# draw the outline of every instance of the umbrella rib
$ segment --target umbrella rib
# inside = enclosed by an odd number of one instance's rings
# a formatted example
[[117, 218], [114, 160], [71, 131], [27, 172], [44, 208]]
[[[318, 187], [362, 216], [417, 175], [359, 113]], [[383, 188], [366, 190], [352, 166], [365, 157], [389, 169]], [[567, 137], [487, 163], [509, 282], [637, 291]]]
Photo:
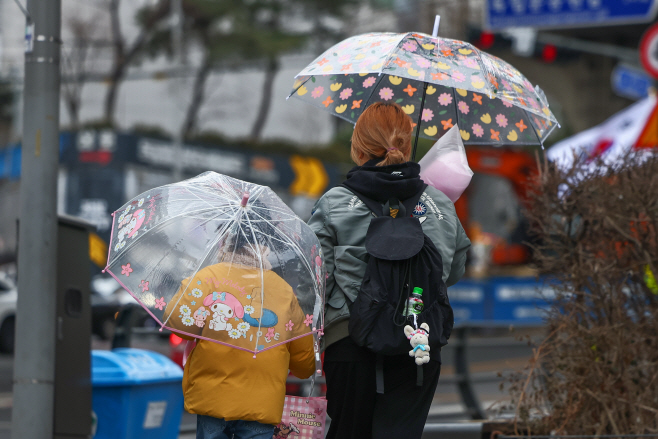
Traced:
[[314, 75], [310, 75], [308, 79], [301, 84], [295, 89], [290, 93], [286, 99], [286, 100], [288, 99], [294, 94], [311, 79]]
[[423, 93], [419, 110], [419, 114], [418, 116], [416, 129], [415, 140], [412, 152], [411, 161], [414, 161], [415, 159], [418, 143], [421, 125], [422, 119], [422, 115], [424, 107], [428, 82], [424, 82]]
[[380, 73], [377, 82], [374, 86], [365, 104], [364, 105], [364, 109], [367, 108], [369, 101], [370, 103], [371, 98], [375, 93], [375, 91], [379, 85], [384, 76]]
[[[186, 212], [175, 215], [171, 217], [167, 218], [161, 222], [156, 224], [150, 229], [147, 231], [150, 231], [160, 227], [161, 226], [166, 224], [172, 220], [179, 218], [187, 214], [192, 213], [196, 213], [201, 212], [206, 210], [208, 211], [218, 209], [216, 207], [212, 208], [199, 209], [191, 212]], [[140, 233], [137, 238], [134, 239], [132, 245], [121, 251], [113, 256], [112, 262], [108, 262], [108, 266], [126, 252], [129, 248], [134, 247], [139, 240], [141, 240], [146, 233]]]
[[[312, 268], [306, 259], [305, 255], [301, 251], [300, 249], [291, 244], [291, 242], [280, 239], [274, 236], [268, 235], [264, 233], [259, 231], [261, 234], [270, 240], [273, 240], [290, 246], [297, 255], [302, 261], [306, 269], [309, 274], [313, 275], [313, 270]], [[314, 282], [314, 288], [316, 296], [320, 296], [317, 286], [316, 286]], [[279, 232], [280, 235], [285, 236]]]
[[[298, 250], [300, 256], [304, 256], [303, 252], [302, 252], [300, 247], [286, 235], [279, 230], [275, 227], [274, 226], [274, 231], [278, 234], [286, 239], [288, 241], [280, 241], [289, 245]], [[261, 216], [261, 220], [267, 221], [266, 219]], [[310, 265], [306, 268], [311, 269]], [[260, 216], [259, 214], [255, 213], [256, 215]], [[284, 225], [285, 227], [285, 224], [281, 224]]]
[[458, 108], [456, 95], [454, 87], [451, 87], [452, 97], [453, 95], [453, 101], [454, 105], [453, 105], [455, 113], [454, 112], [455, 118], [455, 123], [458, 127], [459, 129], [459, 112]]
[[[383, 72], [384, 68], [388, 66], [391, 55], [396, 52], [403, 40], [408, 37], [411, 33], [412, 32], [406, 32], [400, 39], [394, 48], [390, 51], [389, 52], [380, 69], [379, 76], [381, 76]], [[373, 91], [374, 93], [374, 88]]]
[[251, 198], [255, 201], [257, 201], [264, 191], [265, 187], [257, 187], [253, 194], [250, 194], [250, 198]]
[[[532, 129], [540, 144], [542, 148], [542, 151], [544, 148], [543, 143], [543, 139], [539, 137], [539, 136], [534, 126], [533, 126]], [[533, 125], [532, 122], [528, 113], [525, 109], [522, 108], [530, 125], [532, 126]]]
[[[178, 198], [174, 200], [177, 202], [190, 202], [197, 201], [199, 197], [195, 196], [196, 197], [186, 198]], [[211, 201], [216, 202], [236, 202], [234, 201], [236, 197], [231, 198], [227, 197], [221, 197], [217, 196], [218, 200], [219, 201], [213, 200]]]
[[[263, 266], [262, 255], [258, 252], [254, 252], [258, 257], [259, 262], [260, 266], [261, 288], [261, 316], [258, 322], [258, 330], [256, 334], [256, 347], [254, 353], [258, 352], [258, 344], [262, 326], [262, 321], [265, 307], [264, 298], [265, 297], [264, 292], [265, 288], [263, 270]], [[251, 224], [248, 214], [247, 216], [245, 212], [245, 218], [246, 218], [250, 228], [254, 242], [257, 242], [254, 228]]]
[[[278, 240], [290, 245], [300, 258], [305, 265], [305, 267], [311, 275], [313, 272], [312, 268], [308, 262], [304, 254], [298, 244], [293, 241], [274, 226], [274, 231], [282, 237], [284, 238], [284, 241]], [[317, 296], [320, 292], [317, 290], [317, 286], [314, 282], [314, 287]]]
[[[187, 185], [184, 185], [184, 187], [191, 195], [195, 197], [199, 200], [207, 204], [212, 207], [217, 208], [211, 204], [206, 200], [204, 200], [187, 187]], [[209, 192], [208, 192], [209, 194], [214, 195], [216, 195]]]
[[398, 42], [394, 49], [391, 50], [387, 56], [379, 72], [377, 82], [374, 86], [363, 107], [365, 109], [368, 105], [372, 97], [379, 85], [384, 76], [383, 73], [384, 66], [388, 65], [389, 60], [392, 55], [399, 47], [401, 43], [410, 33], [410, 32], [405, 33]]
[[[476, 58], [477, 61], [480, 66], [481, 70], [483, 74], [484, 75], [488, 74], [494, 77], [495, 77], [494, 73], [489, 71], [482, 60], [483, 60], [483, 52], [476, 47], [471, 44], [471, 45], [478, 55]], [[489, 94], [490, 99], [492, 97], [491, 86], [488, 81], [486, 77], [483, 78], [483, 79], [485, 83], [489, 88], [490, 89], [488, 94]]]
[[[216, 243], [223, 237], [226, 230], [230, 226], [231, 221], [229, 220], [222, 230], [211, 244], [208, 249], [204, 256], [199, 264], [199, 267], [205, 261], [208, 256]], [[172, 311], [167, 318], [162, 324], [163, 327], [167, 323], [176, 307], [185, 293], [189, 287], [190, 283], [188, 283], [184, 290], [178, 299], [176, 303], [172, 309]], [[194, 277], [200, 269], [196, 268], [190, 277]], [[237, 217], [238, 211], [235, 216]]]
[[[211, 218], [202, 218], [206, 220], [204, 221], [199, 224], [198, 224], [192, 229], [189, 231], [192, 232], [201, 227], [211, 221], [215, 219], [216, 219], [219, 214], [218, 214]], [[172, 253], [174, 249], [172, 247], [160, 260], [151, 270], [147, 275], [148, 278], [153, 272], [162, 260]], [[201, 218], [193, 218], [196, 219], [203, 219]]]
[[[243, 232], [238, 218], [244, 214], [244, 209], [241, 209], [236, 212], [235, 218], [232, 221], [231, 227], [235, 225], [239, 228], [238, 233]], [[229, 275], [232, 267], [237, 247], [238, 240], [236, 239], [233, 243], [233, 249], [231, 252], [231, 259], [229, 262], [229, 268], [227, 273], [227, 277]], [[246, 237], [246, 234], [242, 234]], [[223, 256], [222, 259], [223, 262]]]
[[295, 213], [288, 210], [281, 210], [273, 208], [266, 207], [262, 207], [250, 206], [251, 207], [253, 211], [260, 209], [260, 210], [264, 210], [281, 214], [288, 216], [289, 217], [285, 219], [287, 220], [296, 220], [300, 218], [295, 214]]

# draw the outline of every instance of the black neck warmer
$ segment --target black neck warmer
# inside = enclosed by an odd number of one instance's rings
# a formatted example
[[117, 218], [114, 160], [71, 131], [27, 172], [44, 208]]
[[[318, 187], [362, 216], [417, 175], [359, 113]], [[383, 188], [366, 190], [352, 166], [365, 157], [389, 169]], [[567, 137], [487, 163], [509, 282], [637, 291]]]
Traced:
[[424, 182], [419, 178], [420, 166], [414, 162], [409, 162], [385, 166], [377, 166], [375, 165], [383, 159], [377, 158], [367, 162], [362, 166], [354, 167], [347, 175], [347, 180], [342, 184], [368, 197], [383, 203], [392, 198], [400, 200], [407, 200], [419, 192], [423, 188]]

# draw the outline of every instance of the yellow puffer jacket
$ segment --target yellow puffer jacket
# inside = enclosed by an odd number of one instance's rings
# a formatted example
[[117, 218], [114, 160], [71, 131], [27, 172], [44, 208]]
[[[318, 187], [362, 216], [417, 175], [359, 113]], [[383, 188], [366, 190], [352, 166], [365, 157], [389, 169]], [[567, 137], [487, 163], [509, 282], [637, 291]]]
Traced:
[[[202, 339], [197, 342], [185, 365], [183, 384], [186, 411], [193, 413], [231, 420], [257, 421], [266, 424], [277, 424], [281, 422], [285, 393], [285, 385], [289, 370], [298, 378], [308, 378], [315, 370], [313, 337], [307, 324], [309, 320], [300, 307], [291, 287], [273, 271], [263, 270], [263, 282], [265, 294], [262, 306], [260, 293], [261, 279], [260, 270], [236, 264], [220, 263], [202, 269], [194, 277], [183, 280], [180, 291], [169, 301], [164, 316], [170, 316], [166, 324], [188, 340], [197, 337], [214, 339], [231, 345], [224, 345]], [[277, 322], [274, 326], [262, 327], [259, 335], [257, 326], [246, 324], [250, 315], [261, 316], [261, 306], [277, 315]], [[294, 337], [301, 337], [270, 349], [266, 347]], [[255, 359], [253, 352], [257, 341], [259, 352]], [[211, 322], [223, 328], [218, 330], [210, 328]], [[231, 318], [218, 316], [224, 309]], [[221, 309], [217, 306], [213, 312], [214, 304], [227, 305]], [[249, 350], [240, 350], [233, 345]]]

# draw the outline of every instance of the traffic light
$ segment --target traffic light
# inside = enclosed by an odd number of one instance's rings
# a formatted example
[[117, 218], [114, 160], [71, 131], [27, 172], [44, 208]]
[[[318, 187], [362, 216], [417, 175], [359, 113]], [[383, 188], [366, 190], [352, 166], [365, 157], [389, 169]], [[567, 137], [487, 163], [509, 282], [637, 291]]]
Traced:
[[545, 44], [541, 50], [541, 60], [546, 63], [551, 63], [555, 62], [558, 56], [558, 50], [556, 46], [552, 44]]
[[475, 43], [476, 47], [480, 48], [481, 49], [485, 49], [485, 50], [490, 48], [494, 46], [495, 40], [495, 34], [491, 32], [481, 32], [478, 41]]

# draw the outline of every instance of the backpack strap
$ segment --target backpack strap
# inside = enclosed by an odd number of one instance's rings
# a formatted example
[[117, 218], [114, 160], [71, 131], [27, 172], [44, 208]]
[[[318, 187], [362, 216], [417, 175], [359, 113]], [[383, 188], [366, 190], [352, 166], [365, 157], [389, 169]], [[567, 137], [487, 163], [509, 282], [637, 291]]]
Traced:
[[384, 394], [384, 375], [383, 366], [384, 356], [381, 354], [376, 354], [376, 390], [378, 394]]
[[[341, 186], [347, 189], [359, 198], [377, 217], [384, 216], [388, 216], [388, 209], [392, 206], [394, 206], [397, 200], [392, 199], [383, 205], [379, 202], [370, 198], [342, 183]], [[397, 202], [397, 206], [404, 215], [407, 212], [412, 212], [420, 200], [428, 185], [424, 184], [420, 191], [413, 196], [406, 200]]]
[[381, 203], [366, 196], [349, 187], [343, 183], [341, 186], [347, 189], [355, 195], [378, 217], [383, 216], [385, 208]]
[[424, 184], [420, 191], [418, 192], [413, 196], [408, 199], [403, 201], [402, 203], [406, 209], [407, 212], [413, 213], [415, 207], [416, 207], [420, 200], [423, 194], [428, 186], [427, 184]]

